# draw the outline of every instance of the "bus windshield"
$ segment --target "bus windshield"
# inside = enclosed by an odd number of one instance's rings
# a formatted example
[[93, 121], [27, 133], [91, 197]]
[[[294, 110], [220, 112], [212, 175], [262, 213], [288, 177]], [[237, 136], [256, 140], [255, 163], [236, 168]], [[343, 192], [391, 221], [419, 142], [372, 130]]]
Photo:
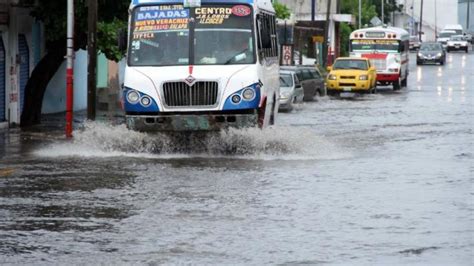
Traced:
[[457, 34], [454, 32], [441, 32], [439, 35], [440, 38], [447, 38], [452, 37], [450, 36]]
[[217, 5], [205, 5], [195, 8], [186, 8], [182, 5], [159, 5], [141, 6], [134, 9], [132, 20], [129, 55], [129, 66], [163, 66], [186, 65], [214, 65], [237, 64], [250, 64], [255, 62], [252, 11], [250, 6], [244, 5], [219, 4]]
[[369, 51], [389, 51], [398, 52], [400, 47], [400, 42], [396, 40], [369, 40], [365, 39], [363, 40], [352, 40], [351, 43], [351, 49], [352, 51], [356, 50]]

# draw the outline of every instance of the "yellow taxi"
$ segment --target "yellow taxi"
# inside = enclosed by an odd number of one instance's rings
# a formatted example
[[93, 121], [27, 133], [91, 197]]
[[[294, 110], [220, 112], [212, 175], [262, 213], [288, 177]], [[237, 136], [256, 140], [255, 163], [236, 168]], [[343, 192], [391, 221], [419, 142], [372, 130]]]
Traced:
[[335, 60], [334, 64], [327, 69], [328, 73], [326, 81], [327, 91], [328, 95], [335, 95], [342, 92], [357, 93], [376, 93], [376, 81], [377, 75], [375, 67], [371, 64], [370, 60], [366, 58], [344, 57], [340, 57]]

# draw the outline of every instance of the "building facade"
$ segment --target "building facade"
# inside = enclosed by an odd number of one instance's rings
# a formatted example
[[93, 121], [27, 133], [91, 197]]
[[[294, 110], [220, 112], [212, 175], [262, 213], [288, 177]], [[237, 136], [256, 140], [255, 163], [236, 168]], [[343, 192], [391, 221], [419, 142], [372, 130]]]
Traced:
[[474, 0], [458, 0], [458, 24], [462, 25], [464, 29], [464, 30], [472, 35], [474, 35]]
[[[324, 41], [324, 28], [328, 22], [328, 39], [326, 40], [328, 44], [328, 58], [333, 58], [339, 55], [340, 40], [339, 39], [339, 22], [355, 23], [355, 18], [349, 14], [339, 14], [338, 0], [314, 0], [315, 8], [314, 22], [312, 16], [312, 0], [279, 0], [280, 3], [284, 4], [290, 9], [292, 16], [286, 23], [294, 26], [293, 35], [293, 43], [298, 51], [308, 50], [307, 54], [311, 57], [316, 56], [316, 61], [321, 62], [320, 58], [325, 55], [320, 54], [321, 48], [321, 42]], [[326, 21], [328, 8], [328, 1], [330, 1], [329, 17], [329, 21]]]
[[3, 128], [20, 123], [21, 113], [23, 109], [26, 84], [34, 67], [40, 60], [44, 52], [43, 29], [42, 24], [29, 15], [34, 1], [8, 0], [0, 0], [0, 128]]

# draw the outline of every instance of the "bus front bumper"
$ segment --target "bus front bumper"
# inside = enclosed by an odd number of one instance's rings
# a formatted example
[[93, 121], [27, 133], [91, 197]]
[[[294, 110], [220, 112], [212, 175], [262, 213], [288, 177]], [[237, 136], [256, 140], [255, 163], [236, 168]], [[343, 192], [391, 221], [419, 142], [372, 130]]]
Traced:
[[393, 82], [398, 81], [399, 77], [399, 74], [397, 73], [392, 74], [386, 73], [377, 73], [377, 81], [380, 82]]
[[258, 116], [256, 112], [251, 114], [184, 114], [162, 115], [127, 115], [126, 118], [127, 127], [133, 130], [145, 132], [180, 131], [216, 131], [229, 128], [241, 128], [256, 127], [258, 123]]

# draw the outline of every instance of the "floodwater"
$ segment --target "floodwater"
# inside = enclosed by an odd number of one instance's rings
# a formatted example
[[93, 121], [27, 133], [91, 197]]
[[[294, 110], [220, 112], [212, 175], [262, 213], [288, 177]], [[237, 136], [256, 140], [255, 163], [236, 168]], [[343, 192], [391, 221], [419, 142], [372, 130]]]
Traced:
[[124, 126], [99, 123], [87, 123], [75, 133], [74, 141], [64, 141], [61, 131], [18, 132], [1, 133], [0, 144], [0, 263], [5, 264], [243, 264], [366, 264], [472, 265], [474, 260], [473, 185], [474, 57], [472, 53], [449, 53], [446, 66], [416, 66], [412, 53], [408, 88], [394, 93], [390, 88], [379, 88], [379, 94], [353, 98], [335, 99], [324, 98], [317, 102], [303, 104], [293, 112], [280, 114], [277, 126], [263, 130], [239, 130], [210, 135], [179, 136], [151, 135], [127, 131]]

